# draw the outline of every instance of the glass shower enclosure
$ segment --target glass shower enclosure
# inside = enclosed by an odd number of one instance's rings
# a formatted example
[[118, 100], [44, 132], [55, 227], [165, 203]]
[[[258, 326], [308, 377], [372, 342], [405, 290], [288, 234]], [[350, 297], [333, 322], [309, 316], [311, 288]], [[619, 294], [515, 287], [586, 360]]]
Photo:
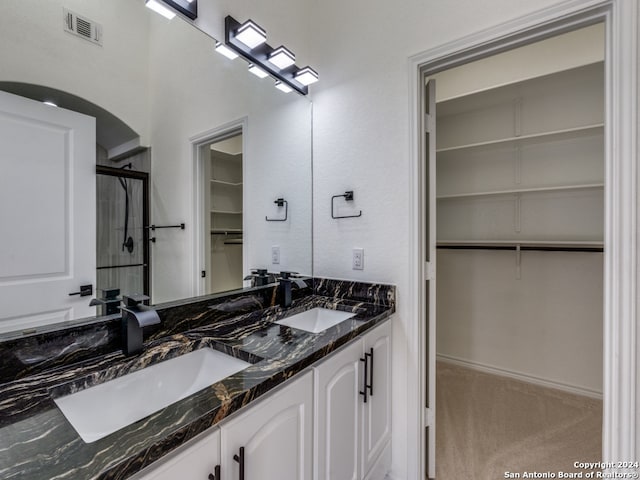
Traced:
[[105, 290], [120, 289], [120, 295], [142, 294], [150, 296], [149, 245], [149, 207], [148, 174], [144, 172], [125, 170], [128, 165], [122, 168], [116, 168], [101, 166], [96, 166], [97, 230], [97, 295], [101, 296]]

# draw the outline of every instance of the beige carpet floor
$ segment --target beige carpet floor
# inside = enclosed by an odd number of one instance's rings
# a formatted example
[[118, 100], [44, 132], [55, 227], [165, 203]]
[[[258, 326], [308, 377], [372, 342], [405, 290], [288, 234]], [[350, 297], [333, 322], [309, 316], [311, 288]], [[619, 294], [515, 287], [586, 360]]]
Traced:
[[[601, 460], [601, 443], [602, 402], [597, 400], [477, 371], [438, 361], [437, 370], [436, 443], [436, 480], [494, 480], [508, 478], [524, 478], [524, 472], [584, 472], [591, 471], [573, 468], [574, 462], [597, 462]], [[507, 477], [504, 472], [520, 473], [521, 477]]]

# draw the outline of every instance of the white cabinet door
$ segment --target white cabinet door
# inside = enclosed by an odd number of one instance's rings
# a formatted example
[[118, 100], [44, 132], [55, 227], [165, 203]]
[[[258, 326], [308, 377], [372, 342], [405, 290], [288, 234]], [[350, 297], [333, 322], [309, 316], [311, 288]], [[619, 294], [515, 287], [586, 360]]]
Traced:
[[195, 438], [157, 462], [133, 476], [131, 480], [221, 480], [217, 474], [220, 466], [220, 430], [215, 428], [213, 432], [207, 432]]
[[387, 321], [364, 336], [364, 352], [368, 357], [368, 366], [367, 371], [369, 378], [365, 381], [370, 388], [366, 404], [362, 402], [363, 410], [362, 435], [362, 475], [367, 475], [386, 446], [391, 437], [391, 323]]
[[313, 388], [312, 373], [308, 372], [301, 377], [240, 415], [221, 426], [222, 480], [312, 480], [312, 428]]
[[360, 359], [363, 355], [363, 342], [359, 340], [327, 359], [314, 368], [315, 402], [315, 480], [357, 480], [361, 477], [359, 470], [361, 399], [360, 392], [363, 388], [360, 371]]
[[95, 118], [55, 107], [0, 91], [0, 222], [2, 230], [2, 246], [0, 253], [0, 331], [18, 330], [93, 315], [96, 309], [89, 306], [90, 296], [68, 295], [79, 290], [81, 285], [95, 285], [96, 270], [95, 137]]

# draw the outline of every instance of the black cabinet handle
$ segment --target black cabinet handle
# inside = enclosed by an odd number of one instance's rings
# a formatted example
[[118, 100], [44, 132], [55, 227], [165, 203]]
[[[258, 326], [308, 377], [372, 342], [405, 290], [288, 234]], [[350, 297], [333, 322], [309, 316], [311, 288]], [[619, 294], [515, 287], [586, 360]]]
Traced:
[[367, 393], [368, 387], [367, 383], [368, 371], [368, 358], [369, 358], [367, 354], [365, 354], [365, 357], [360, 359], [361, 362], [364, 362], [364, 372], [363, 379], [364, 377], [363, 387], [363, 391], [358, 392], [361, 396], [362, 394], [364, 398], [364, 403], [367, 403], [368, 395], [368, 391]]
[[214, 473], [212, 475], [211, 472], [208, 476], [208, 480], [221, 480], [221, 469], [220, 465], [216, 465], [214, 469]]
[[373, 359], [374, 349], [370, 347], [370, 351], [369, 353], [365, 353], [365, 357], [367, 357], [367, 355], [370, 360], [369, 371], [369, 385], [365, 387], [369, 389], [369, 395], [373, 397]]
[[234, 455], [233, 459], [237, 462], [239, 463], [239, 480], [245, 480], [244, 471], [244, 447], [240, 447], [239, 449], [239, 453], [238, 455]]

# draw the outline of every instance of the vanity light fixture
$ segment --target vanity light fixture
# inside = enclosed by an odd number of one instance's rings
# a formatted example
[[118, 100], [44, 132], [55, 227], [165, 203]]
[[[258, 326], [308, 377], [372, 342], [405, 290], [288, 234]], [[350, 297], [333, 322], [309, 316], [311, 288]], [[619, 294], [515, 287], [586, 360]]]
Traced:
[[158, 0], [146, 0], [144, 5], [157, 13], [170, 20], [173, 19], [177, 14], [171, 10], [164, 5]]
[[216, 52], [217, 52], [229, 59], [232, 60], [238, 57], [238, 55], [233, 51], [221, 42], [217, 40], [215, 47]]
[[174, 18], [177, 12], [192, 20], [197, 19], [197, 0], [146, 0], [145, 5], [168, 19]]
[[235, 36], [239, 41], [251, 49], [253, 49], [266, 42], [266, 31], [254, 22], [252, 20], [248, 20], [237, 29]]
[[275, 83], [275, 87], [281, 91], [285, 93], [289, 93], [293, 91], [293, 89], [286, 84], [281, 81], [277, 80]]
[[[283, 45], [275, 49], [266, 43], [266, 32], [250, 20], [242, 24], [228, 15], [225, 19], [225, 38], [224, 43], [227, 47], [246, 59], [253, 66], [257, 67], [263, 72], [273, 77], [276, 81], [276, 87], [283, 91], [288, 87], [303, 95], [308, 95], [308, 85], [318, 81], [318, 73], [310, 67], [301, 68], [295, 65], [295, 55]], [[245, 37], [250, 30], [254, 35], [257, 30], [262, 42], [258, 44], [241, 37]]]
[[310, 67], [308, 66], [300, 70], [295, 74], [295, 79], [299, 81], [303, 85], [307, 86], [314, 83], [318, 81], [318, 73]]
[[294, 64], [295, 62], [295, 55], [289, 50], [285, 46], [280, 46], [274, 50], [269, 54], [268, 61], [277, 67], [282, 70]]
[[255, 75], [260, 78], [264, 78], [268, 76], [268, 73], [263, 70], [259, 67], [254, 64], [249, 64], [249, 72]]

